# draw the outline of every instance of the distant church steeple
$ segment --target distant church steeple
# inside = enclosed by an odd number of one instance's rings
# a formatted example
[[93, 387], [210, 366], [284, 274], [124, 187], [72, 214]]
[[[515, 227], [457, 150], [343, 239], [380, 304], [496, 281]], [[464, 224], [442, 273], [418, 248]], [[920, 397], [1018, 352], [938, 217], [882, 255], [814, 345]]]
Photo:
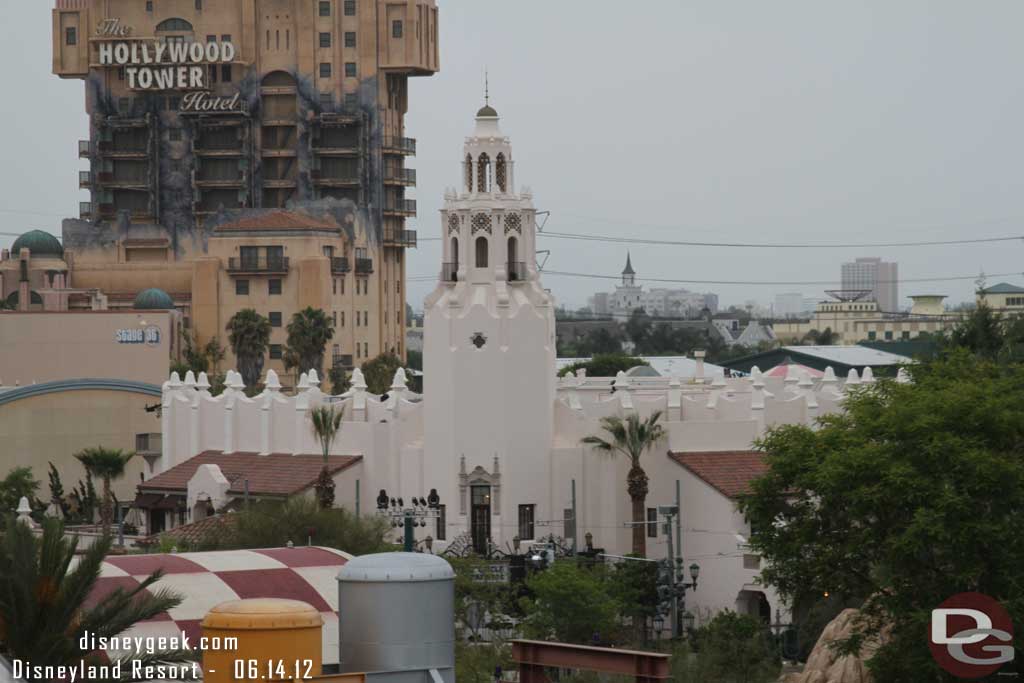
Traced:
[[634, 286], [635, 282], [635, 272], [631, 264], [630, 252], [627, 252], [627, 261], [624, 269], [622, 272], [622, 284], [625, 286]]

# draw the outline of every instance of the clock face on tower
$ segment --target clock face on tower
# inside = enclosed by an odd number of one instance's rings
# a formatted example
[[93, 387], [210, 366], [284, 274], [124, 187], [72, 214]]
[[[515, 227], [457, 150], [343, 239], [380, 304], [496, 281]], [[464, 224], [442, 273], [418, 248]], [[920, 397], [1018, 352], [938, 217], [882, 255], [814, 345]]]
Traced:
[[479, 349], [483, 347], [486, 344], [487, 340], [486, 336], [481, 332], [476, 332], [471, 336], [470, 341]]

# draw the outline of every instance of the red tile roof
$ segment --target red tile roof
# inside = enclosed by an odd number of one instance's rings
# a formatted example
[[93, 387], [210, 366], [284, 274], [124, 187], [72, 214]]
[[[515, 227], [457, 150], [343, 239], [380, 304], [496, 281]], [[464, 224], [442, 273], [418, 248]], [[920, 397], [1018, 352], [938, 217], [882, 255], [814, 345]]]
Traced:
[[676, 453], [670, 452], [669, 457], [724, 495], [729, 498], [735, 498], [750, 491], [750, 482], [766, 473], [768, 469], [764, 453], [755, 451], [714, 451], [710, 452]]
[[[250, 494], [257, 496], [289, 496], [306, 490], [312, 487], [323, 465], [322, 456], [310, 454], [296, 455], [280, 453], [264, 455], [248, 452], [226, 454], [219, 451], [206, 451], [138, 485], [139, 492], [185, 492], [189, 481], [200, 465], [216, 464], [231, 484], [229, 493], [244, 494], [246, 479]], [[333, 475], [361, 460], [361, 456], [330, 456], [328, 463], [329, 472]]]
[[312, 229], [337, 231], [340, 227], [332, 220], [319, 219], [302, 213], [291, 211], [275, 211], [245, 217], [217, 226], [214, 231], [280, 230], [305, 230]]
[[203, 518], [198, 521], [176, 527], [170, 530], [154, 533], [138, 541], [137, 544], [143, 546], [149, 546], [158, 544], [162, 538], [170, 538], [177, 542], [183, 542], [187, 544], [198, 543], [219, 534], [228, 532], [232, 528], [234, 516], [230, 514], [221, 514]]

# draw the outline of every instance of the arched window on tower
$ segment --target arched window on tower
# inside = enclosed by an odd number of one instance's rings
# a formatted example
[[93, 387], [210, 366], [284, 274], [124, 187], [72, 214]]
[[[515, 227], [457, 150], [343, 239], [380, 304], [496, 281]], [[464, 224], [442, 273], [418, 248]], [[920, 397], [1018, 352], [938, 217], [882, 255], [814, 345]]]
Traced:
[[507, 265], [508, 279], [511, 281], [516, 281], [524, 279], [523, 267], [518, 262], [518, 243], [517, 238], [513, 236], [508, 238], [507, 243]]
[[473, 189], [473, 161], [471, 155], [467, 154], [465, 162], [465, 176], [466, 190], [471, 193]]
[[193, 32], [194, 30], [192, 24], [184, 19], [175, 17], [161, 21], [155, 28], [155, 32], [161, 33], [166, 32]]
[[491, 176], [490, 178], [491, 170], [489, 157], [486, 153], [482, 153], [478, 158], [477, 167], [477, 192], [490, 192]]
[[457, 237], [452, 237], [450, 246], [451, 250], [450, 256], [453, 267], [452, 269], [453, 275], [452, 279], [454, 280], [459, 267], [459, 243]]
[[482, 236], [476, 238], [475, 245], [475, 266], [478, 268], [488, 268], [488, 242], [486, 238]]
[[506, 182], [507, 174], [505, 157], [503, 153], [497, 153], [495, 164], [495, 181], [500, 192], [506, 192]]

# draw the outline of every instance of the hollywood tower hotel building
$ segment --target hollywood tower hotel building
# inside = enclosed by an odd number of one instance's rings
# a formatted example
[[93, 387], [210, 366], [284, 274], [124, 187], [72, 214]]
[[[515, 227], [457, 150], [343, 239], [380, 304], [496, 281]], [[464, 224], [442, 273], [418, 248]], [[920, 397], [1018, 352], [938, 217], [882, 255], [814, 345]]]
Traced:
[[[63, 221], [63, 241], [70, 289], [102, 289], [111, 307], [130, 306], [137, 292], [154, 286], [168, 293], [202, 343], [216, 334], [227, 349], [225, 324], [238, 309], [253, 308], [271, 320], [272, 332], [265, 367], [283, 371], [281, 355], [291, 314], [309, 305], [327, 311], [336, 329], [326, 362], [350, 367], [387, 350], [404, 355], [405, 301], [404, 249], [416, 245], [416, 233], [406, 228], [406, 219], [416, 215], [416, 203], [405, 194], [415, 183], [415, 171], [405, 164], [417, 146], [404, 130], [408, 77], [432, 75], [438, 68], [438, 11], [433, 0], [57, 0], [53, 15], [53, 72], [63, 78], [83, 79], [91, 139], [79, 141], [79, 156], [89, 162], [79, 184], [90, 193], [77, 218]], [[224, 368], [235, 364], [229, 350]]]

